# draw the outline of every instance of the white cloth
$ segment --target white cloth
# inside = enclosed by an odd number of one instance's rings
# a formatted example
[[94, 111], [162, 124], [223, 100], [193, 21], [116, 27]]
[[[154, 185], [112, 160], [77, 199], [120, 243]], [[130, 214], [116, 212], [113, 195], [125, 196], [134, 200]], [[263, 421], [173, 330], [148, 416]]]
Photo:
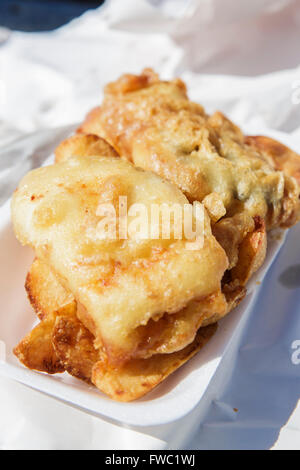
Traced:
[[[143, 67], [152, 66], [165, 78], [181, 75], [188, 84], [190, 97], [200, 102], [209, 110], [220, 109], [249, 130], [253, 127], [268, 127], [291, 133], [300, 144], [300, 78], [299, 53], [300, 2], [296, 0], [156, 0], [110, 0], [101, 8], [91, 11], [54, 32], [34, 34], [12, 32], [8, 39], [2, 30], [0, 38], [0, 146], [4, 152], [7, 145], [24, 134], [80, 122], [90, 108], [100, 103], [103, 85], [125, 72], [140, 72]], [[270, 448], [276, 441], [280, 430], [292, 414], [300, 394], [300, 368], [283, 359], [289, 358], [292, 341], [300, 339], [299, 308], [299, 282], [294, 289], [280, 279], [291, 266], [300, 264], [297, 234], [299, 241], [300, 228], [290, 233], [288, 243], [265, 282], [263, 293], [240, 342], [239, 349], [232, 352], [220, 368], [204, 399], [205, 411], [194, 436], [181, 439], [184, 446], [198, 448]], [[153, 438], [146, 429], [138, 433], [121, 429], [5, 380], [0, 381], [0, 448], [161, 448], [175, 445], [171, 429], [166, 440]], [[23, 156], [21, 167], [16, 154], [8, 162], [0, 153], [1, 201], [8, 197], [17, 178], [32, 165], [28, 155]], [[300, 419], [297, 411], [276, 446], [300, 448]], [[266, 334], [270, 327], [274, 333], [273, 338]]]

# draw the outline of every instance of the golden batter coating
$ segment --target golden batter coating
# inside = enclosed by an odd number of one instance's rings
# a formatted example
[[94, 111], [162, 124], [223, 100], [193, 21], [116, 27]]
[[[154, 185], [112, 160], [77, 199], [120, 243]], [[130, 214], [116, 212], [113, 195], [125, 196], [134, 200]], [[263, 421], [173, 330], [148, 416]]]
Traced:
[[[65, 372], [95, 386], [115, 400], [130, 401], [145, 395], [201, 349], [216, 331], [216, 322], [238, 305], [245, 295], [247, 282], [264, 261], [267, 247], [267, 230], [278, 226], [289, 227], [299, 220], [300, 156], [281, 144], [266, 137], [245, 137], [239, 128], [218, 111], [209, 117], [200, 105], [189, 101], [184, 83], [180, 80], [164, 82], [149, 68], [139, 76], [126, 75], [106, 87], [103, 105], [90, 113], [76, 135], [61, 143], [55, 152], [56, 164], [30, 172], [21, 182], [12, 201], [13, 224], [18, 239], [35, 250], [36, 258], [27, 276], [26, 287], [29, 299], [41, 322], [13, 351], [26, 367], [51, 374]], [[175, 237], [178, 221], [172, 220], [169, 239], [161, 236], [161, 220], [158, 238], [138, 238], [135, 229], [128, 237], [121, 236], [121, 226], [115, 226], [115, 238], [103, 233], [103, 205], [112, 207], [118, 223], [122, 219], [120, 201], [125, 196], [128, 207], [141, 203], [145, 208], [151, 231], [155, 225], [151, 218], [152, 204], [183, 207], [194, 201], [203, 202], [203, 243], [188, 248], [189, 239]], [[129, 215], [129, 222], [137, 222], [137, 215]]]
[[117, 157], [119, 156], [112, 146], [108, 144], [105, 140], [94, 135], [75, 135], [65, 140], [56, 148], [55, 153], [55, 161], [58, 163], [66, 160], [74, 156], [93, 156], [98, 155], [104, 157]]
[[65, 306], [75, 302], [74, 296], [63, 287], [49, 267], [49, 266], [37, 259], [35, 259], [31, 266], [26, 278], [25, 287], [29, 300], [40, 320], [42, 320], [57, 310]]
[[[201, 323], [201, 318], [210, 315], [202, 307], [201, 300], [214, 299], [210, 314], [222, 316], [226, 313], [227, 304], [221, 290], [221, 280], [227, 267], [227, 259], [225, 253], [212, 234], [208, 219], [204, 225], [204, 240], [202, 249], [187, 250], [187, 239], [178, 240], [173, 238], [153, 240], [115, 239], [102, 239], [97, 232], [100, 217], [97, 213], [99, 202], [111, 203], [115, 207], [119, 196], [128, 196], [128, 207], [135, 203], [143, 203], [149, 210], [152, 202], [182, 205], [189, 203], [180, 190], [153, 174], [136, 169], [129, 163], [117, 157], [73, 157], [60, 163], [32, 171], [23, 179], [13, 198], [12, 209], [15, 232], [21, 243], [33, 246], [37, 257], [51, 267], [62, 283], [74, 296], [78, 304], [77, 315], [95, 337], [96, 348], [103, 347], [110, 361], [119, 364], [133, 357], [147, 357], [163, 350], [169, 353], [183, 348], [193, 340]], [[189, 333], [175, 335], [167, 342], [166, 331], [170, 328], [165, 316], [177, 314], [189, 306], [192, 301], [197, 301], [195, 310], [188, 325]], [[178, 327], [186, 323], [183, 318]]]
[[[299, 200], [299, 188], [292, 176], [299, 178], [299, 155], [286, 152], [286, 161], [282, 164], [283, 158], [275, 157], [276, 165], [272, 165], [266, 154], [270, 152], [270, 141], [262, 140], [245, 139], [240, 129], [219, 112], [209, 117], [200, 105], [189, 101], [184, 83], [179, 79], [168, 82], [160, 81], [158, 76], [150, 69], [145, 69], [140, 76], [126, 75], [106, 87], [104, 100], [100, 108], [93, 110], [79, 130], [84, 133], [94, 133], [103, 137], [122, 155], [139, 167], [153, 171], [178, 186], [191, 201], [201, 201], [213, 192], [220, 196], [226, 210], [226, 215], [230, 217], [238, 213], [245, 212], [253, 217], [259, 216], [264, 219], [268, 229], [279, 226], [292, 226], [299, 218], [300, 209]], [[276, 153], [278, 148], [274, 142], [271, 152]], [[297, 162], [296, 167], [288, 162]]]
[[277, 141], [268, 137], [262, 136], [245, 136], [245, 143], [253, 148], [257, 151], [263, 154], [264, 157], [268, 160], [269, 164], [277, 170], [282, 171], [289, 176], [295, 178], [300, 186], [300, 155], [293, 151], [289, 148]]
[[[32, 280], [30, 285], [35, 297], [30, 296], [33, 307], [39, 315], [40, 309], [36, 306], [43, 305], [44, 318], [35, 329], [15, 348], [14, 352], [19, 359], [26, 367], [51, 374], [65, 372], [89, 384], [94, 384], [102, 391], [112, 398], [119, 401], [129, 401], [137, 399], [149, 392], [168, 376], [186, 362], [202, 348], [213, 335], [216, 330], [216, 325], [200, 328], [192, 342], [181, 351], [170, 354], [157, 354], [147, 359], [133, 359], [118, 367], [112, 367], [103, 349], [96, 349], [94, 345], [94, 337], [77, 317], [77, 307], [75, 299], [60, 283], [58, 278], [53, 274], [48, 266], [37, 258], [33, 264], [28, 275]], [[57, 290], [65, 294], [61, 295], [62, 301], [67, 298], [71, 301], [60, 307], [51, 300], [57, 297]], [[44, 279], [48, 271], [47, 298], [39, 285], [44, 285]], [[211, 297], [205, 302], [208, 318], [211, 318], [209, 308], [214, 301]], [[181, 321], [177, 318], [175, 322]]]

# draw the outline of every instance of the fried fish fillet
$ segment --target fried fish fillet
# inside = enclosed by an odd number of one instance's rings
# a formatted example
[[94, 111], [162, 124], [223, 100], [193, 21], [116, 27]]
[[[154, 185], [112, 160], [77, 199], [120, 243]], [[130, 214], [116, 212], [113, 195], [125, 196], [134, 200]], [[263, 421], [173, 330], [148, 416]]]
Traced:
[[[240, 269], [249, 261], [248, 270], [249, 274], [248, 279], [260, 266], [258, 259], [262, 265], [266, 249], [265, 244], [256, 244], [256, 251], [249, 247], [249, 250], [244, 250], [239, 254], [239, 246], [246, 247], [256, 235], [255, 224], [254, 219], [243, 214], [236, 217], [244, 222], [237, 224], [235, 218], [232, 223], [227, 218], [225, 225], [223, 222], [215, 226], [215, 231], [214, 235], [219, 238], [219, 242], [226, 252], [231, 264], [236, 265], [238, 260], [241, 265]], [[105, 141], [95, 135], [79, 134], [71, 137], [62, 142], [56, 150], [56, 162], [64, 161], [73, 156], [87, 156], [97, 151], [97, 155], [102, 156], [102, 151], [107, 156], [116, 156], [115, 150]], [[189, 322], [193, 321], [195, 325], [200, 325], [200, 321], [204, 325], [212, 324], [218, 321], [223, 317], [225, 313], [228, 313], [242, 301], [246, 294], [245, 284], [239, 285], [236, 280], [232, 281], [231, 277], [227, 275], [227, 279], [230, 285], [223, 285], [223, 289], [227, 304], [226, 310], [216, 309], [218, 313], [211, 314], [212, 309], [205, 320], [203, 312], [199, 315], [198, 310], [203, 306], [194, 303], [192, 318], [188, 317], [187, 313], [191, 311], [191, 308], [185, 309], [185, 318], [189, 318]], [[220, 197], [217, 193], [212, 193], [204, 198], [203, 203], [209, 214], [211, 221], [215, 222], [223, 217], [226, 213], [223, 203]], [[248, 253], [247, 260], [244, 260], [243, 253]], [[214, 301], [218, 301], [217, 296], [212, 296]], [[160, 325], [156, 323], [157, 329], [161, 329]], [[253, 259], [248, 259], [251, 252]], [[259, 226], [264, 226], [263, 220]], [[245, 241], [242, 245], [242, 241], [245, 237]], [[210, 305], [212, 308], [212, 303], [210, 299]], [[266, 233], [263, 238], [266, 240]], [[219, 300], [224, 301], [219, 296]], [[167, 328], [170, 332], [172, 328]], [[164, 321], [169, 318], [163, 318]], [[240, 226], [240, 230], [236, 229]]]
[[[36, 306], [43, 304], [43, 319], [37, 327], [15, 348], [14, 352], [21, 362], [29, 368], [52, 374], [66, 372], [75, 377], [96, 386], [110, 397], [119, 401], [129, 401], [137, 399], [149, 392], [199, 351], [213, 335], [218, 326], [214, 325], [200, 329], [192, 343], [182, 350], [173, 354], [157, 355], [147, 359], [134, 359], [118, 368], [111, 367], [103, 350], [95, 348], [93, 334], [77, 319], [75, 298], [69, 304], [55, 310], [52, 309], [57, 306], [51, 300], [51, 296], [56, 297], [56, 293], [59, 282], [47, 265], [36, 259], [30, 270], [35, 272], [34, 280], [38, 285], [38, 273], [40, 272], [43, 279], [47, 271], [49, 275], [48, 292], [49, 305], [46, 305], [44, 295], [41, 289], [31, 284], [35, 296], [32, 304], [38, 315], [40, 311]], [[65, 290], [64, 298], [72, 296], [60, 285], [60, 291]]]
[[[202, 201], [210, 216], [214, 234], [226, 253], [229, 261], [229, 285], [223, 289], [231, 295], [231, 305], [236, 305], [247, 280], [263, 263], [266, 251], [266, 231], [276, 227], [289, 227], [298, 222], [300, 216], [299, 177], [300, 156], [278, 143], [263, 137], [245, 137], [240, 129], [220, 112], [215, 112], [212, 116], [207, 115], [203, 107], [188, 100], [185, 83], [178, 79], [168, 82], [163, 81], [150, 69], [145, 69], [141, 75], [125, 75], [106, 86], [102, 105], [92, 110], [78, 130], [81, 134], [90, 133], [103, 137], [122, 155], [137, 166], [154, 172], [177, 185], [191, 201]], [[253, 245], [252, 241], [257, 239], [257, 220], [261, 227], [259, 231], [261, 243]], [[243, 271], [242, 284], [237, 285]]]
[[279, 226], [292, 226], [299, 218], [300, 209], [299, 200], [299, 188], [293, 176], [299, 178], [299, 156], [286, 149], [282, 158], [282, 146], [265, 138], [245, 138], [241, 130], [219, 111], [209, 117], [200, 105], [188, 100], [185, 83], [178, 79], [168, 82], [161, 81], [151, 69], [145, 69], [140, 76], [125, 75], [115, 82], [106, 86], [104, 99], [102, 105], [91, 112], [79, 130], [79, 132], [96, 134], [106, 139], [117, 151], [137, 166], [154, 172], [177, 185], [191, 201], [201, 201], [213, 192], [219, 195], [226, 210], [226, 216], [230, 217], [242, 212], [252, 217], [258, 216], [263, 218], [268, 229]]
[[[37, 256], [27, 276], [26, 287], [30, 301], [42, 321], [15, 349], [15, 354], [27, 367], [49, 373], [65, 372], [96, 386], [110, 397], [119, 401], [131, 401], [147, 393], [196, 353], [216, 331], [215, 323], [239, 303], [245, 295], [247, 282], [264, 261], [267, 242], [267, 230], [278, 226], [289, 227], [299, 219], [299, 156], [277, 142], [263, 137], [245, 137], [237, 126], [220, 113], [208, 117], [202, 107], [188, 100], [184, 83], [179, 80], [164, 83], [149, 69], [138, 76], [125, 76], [107, 87], [103, 105], [90, 114], [77, 135], [63, 142], [56, 151], [56, 165], [31, 172], [21, 183], [15, 194], [12, 206], [14, 227], [20, 241], [33, 247]], [[119, 237], [120, 226], [116, 230], [116, 239], [99, 236], [99, 228], [104, 216], [98, 211], [99, 205], [111, 205], [120, 221], [121, 206], [117, 203], [126, 195], [128, 205], [145, 204], [149, 217], [151, 204], [184, 205], [194, 201], [202, 201], [210, 219], [205, 215], [203, 245], [187, 251], [187, 240], [175, 238], [175, 222], [169, 239], [140, 239]], [[149, 173], [134, 168], [126, 159], [145, 170], [150, 170], [179, 187], [187, 198], [174, 186]]]
[[[132, 358], [146, 358], [162, 350], [166, 353], [176, 352], [192, 342], [201, 323], [201, 318], [209, 316], [205, 302], [210, 298], [211, 316], [222, 316], [226, 313], [227, 303], [221, 291], [221, 280], [227, 267], [227, 257], [211, 232], [209, 221], [204, 224], [204, 237], [202, 249], [190, 250], [186, 248], [186, 239], [178, 240], [173, 238], [156, 240], [106, 239], [97, 236], [98, 224], [102, 219], [97, 213], [99, 202], [110, 203], [118, 210], [117, 203], [119, 196], [127, 196], [129, 206], [135, 203], [142, 203], [149, 208], [152, 202], [183, 205], [189, 202], [176, 186], [163, 181], [156, 175], [136, 169], [129, 163], [118, 158], [108, 157], [83, 157], [77, 156], [51, 166], [32, 171], [23, 179], [13, 198], [12, 209], [15, 232], [20, 241], [33, 247], [37, 257], [51, 268], [63, 286], [74, 295], [77, 303], [77, 316], [94, 336], [96, 349], [103, 348], [110, 362], [118, 366]], [[189, 308], [192, 301], [197, 308], [195, 316], [189, 315], [192, 320], [175, 321], [179, 314], [184, 317], [184, 310]], [[170, 316], [174, 318], [172, 340], [167, 340], [171, 322], [165, 320]], [[187, 332], [181, 336], [176, 330], [178, 323], [178, 328], [184, 324]]]
[[[165, 316], [156, 322], [153, 321], [144, 328], [148, 335], [156, 330], [163, 332], [163, 334], [157, 337], [157, 342], [154, 348], [154, 353], [164, 354], [170, 346], [176, 349], [177, 342], [183, 341], [187, 344], [193, 341], [200, 326], [207, 326], [220, 320], [227, 311], [224, 307], [224, 295], [220, 293], [217, 295], [212, 295], [202, 299], [198, 299], [190, 303], [185, 309], [170, 316]], [[61, 315], [56, 314], [59, 311], [68, 308], [68, 319], [72, 311], [73, 316], [68, 325], [74, 325], [74, 316], [76, 317], [77, 311], [77, 306], [74, 296], [63, 287], [56, 276], [45, 263], [38, 259], [35, 259], [26, 278], [31, 278], [31, 283], [27, 287], [29, 300], [36, 313], [41, 319], [52, 318], [52, 324], [56, 318], [56, 327], [58, 323], [62, 340], [57, 343], [72, 344], [64, 339], [67, 335], [65, 334], [62, 325]], [[83, 359], [83, 355], [81, 351], [78, 357], [78, 364]], [[47, 279], [47, 291], [46, 296], [44, 290], [45, 284], [44, 279]], [[149, 357], [153, 354], [150, 348], [147, 354]], [[75, 326], [77, 324], [83, 326], [76, 318]], [[83, 336], [86, 336], [85, 330], [79, 329], [83, 332]], [[60, 359], [63, 361], [66, 360], [59, 355]], [[61, 305], [59, 305], [59, 299], [61, 299]], [[43, 309], [39, 308], [42, 304]], [[55, 312], [55, 318], [52, 317]], [[57, 299], [54, 303], [53, 299]], [[69, 370], [67, 366], [65, 370]], [[57, 353], [57, 347], [55, 347]]]
[[[257, 249], [253, 251], [253, 245], [248, 247], [256, 236], [256, 227], [259, 217], [253, 218], [245, 214], [238, 215], [231, 219], [225, 219], [221, 223], [214, 226], [214, 234], [223, 248], [224, 248], [229, 259], [229, 267], [237, 264], [241, 264], [236, 271], [244, 269], [248, 261], [248, 280], [263, 262], [266, 251], [266, 233], [261, 229], [266, 227], [261, 219], [260, 225], [260, 237], [264, 239], [264, 243], [254, 245]], [[56, 161], [61, 161], [76, 155], [85, 156], [89, 155], [91, 146], [101, 157], [101, 150], [104, 146], [107, 156], [116, 156], [115, 151], [108, 143], [95, 135], [78, 134], [61, 143], [56, 151]], [[218, 313], [212, 315], [208, 315], [208, 319], [204, 319], [203, 314], [198, 315], [199, 303], [197, 306], [197, 310], [193, 309], [193, 321], [199, 325], [202, 318], [202, 324], [211, 324], [221, 319], [224, 315], [228, 313], [240, 303], [246, 295], [245, 282], [240, 285], [236, 279], [233, 281], [232, 276], [226, 276], [228, 286], [223, 283], [223, 292], [225, 296], [227, 304], [226, 312], [219, 309]], [[212, 224], [220, 219], [226, 214], [226, 210], [220, 197], [217, 193], [211, 193], [202, 201], [209, 214]], [[247, 252], [247, 261], [243, 258]], [[213, 296], [213, 299], [218, 302], [217, 297]], [[238, 253], [243, 245], [244, 249]], [[158, 324], [156, 328], [161, 328]], [[251, 253], [252, 258], [248, 257]], [[98, 144], [97, 139], [101, 141]], [[186, 309], [187, 312], [192, 309]], [[247, 251], [245, 247], [249, 248]]]
[[[27, 276], [26, 287], [29, 299], [38, 316], [42, 321], [17, 347], [14, 352], [23, 364], [30, 368], [50, 373], [67, 372], [71, 375], [97, 387], [113, 398], [123, 402], [136, 399], [148, 392], [196, 353], [208, 340], [216, 330], [216, 325], [198, 329], [200, 325], [208, 325], [222, 317], [226, 312], [225, 298], [221, 292], [190, 302], [186, 308], [170, 316], [166, 315], [156, 322], [151, 320], [148, 325], [139, 328], [149, 335], [157, 330], [164, 331], [163, 335], [156, 334], [156, 346], [155, 355], [146, 359], [134, 359], [116, 368], [108, 364], [107, 356], [102, 348], [96, 349], [94, 345], [95, 338], [77, 317], [77, 303], [73, 294], [64, 287], [57, 275], [46, 263], [36, 257]], [[95, 136], [74, 136], [62, 143], [56, 151], [56, 161], [64, 161], [76, 155], [88, 156], [90, 147], [98, 154], [105, 150], [107, 156], [117, 156], [110, 146]], [[178, 340], [181, 344], [183, 340], [189, 345], [175, 353], [163, 355], [170, 345], [176, 349]], [[107, 363], [107, 372], [103, 369]], [[153, 353], [148, 350], [148, 357]]]
[[[95, 336], [79, 319], [82, 306], [70, 291], [66, 289], [67, 282], [64, 278], [60, 278], [55, 269], [40, 259], [35, 259], [26, 279], [26, 289], [30, 300], [39, 318], [43, 320], [15, 349], [15, 353], [22, 363], [30, 368], [53, 374], [66, 371], [73, 376], [96, 386], [111, 397], [120, 401], [128, 401], [136, 399], [148, 392], [197, 352], [214, 333], [217, 325], [207, 326], [217, 321], [243, 298], [245, 292], [241, 287], [223, 288], [223, 294], [220, 289], [210, 295], [197, 298], [191, 301], [181, 310], [170, 315], [165, 314], [159, 319], [151, 320], [145, 325], [141, 325], [137, 328], [139, 340], [148, 344], [147, 350], [142, 350], [144, 358], [134, 358], [118, 365], [111, 363], [105, 350], [102, 346], [95, 347]], [[116, 157], [115, 153], [110, 146], [95, 136], [74, 136], [61, 144], [56, 153], [56, 160], [63, 162], [76, 155], [87, 159], [90, 146], [98, 153], [104, 148], [107, 156]], [[29, 199], [31, 203], [43, 199], [43, 194], [34, 192]], [[211, 205], [210, 210], [214, 211], [215, 197], [206, 202]], [[63, 173], [70, 176], [69, 170]], [[90, 325], [90, 321], [86, 320], [86, 325]], [[56, 182], [61, 188], [61, 182]], [[44, 186], [46, 194], [48, 188]], [[181, 349], [183, 343], [187, 345]], [[152, 335], [152, 341], [148, 341]]]

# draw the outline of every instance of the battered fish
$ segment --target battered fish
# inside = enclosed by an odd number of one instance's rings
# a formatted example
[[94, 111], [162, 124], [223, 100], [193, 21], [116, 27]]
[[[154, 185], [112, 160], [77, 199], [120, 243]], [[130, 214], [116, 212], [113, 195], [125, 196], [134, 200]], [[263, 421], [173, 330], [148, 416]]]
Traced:
[[[299, 192], [300, 156], [278, 143], [264, 137], [245, 137], [239, 128], [218, 111], [209, 117], [201, 105], [191, 102], [188, 98], [185, 84], [179, 79], [168, 82], [160, 80], [157, 74], [146, 68], [141, 75], [124, 75], [114, 82], [106, 86], [103, 104], [88, 115], [78, 132], [95, 134], [104, 138], [122, 155], [137, 166], [154, 172], [178, 186], [191, 201], [201, 201], [207, 209], [213, 225], [213, 233], [225, 250], [229, 260], [229, 270], [236, 268], [227, 278], [236, 283], [240, 277], [243, 285], [263, 262], [266, 249], [266, 231], [279, 226], [290, 227], [298, 221], [300, 213]], [[257, 225], [260, 226], [260, 243], [256, 245], [256, 253], [252, 251], [253, 244], [250, 240], [257, 239]], [[245, 257], [252, 253], [252, 258], [247, 268]]]
[[133, 358], [146, 358], [161, 352], [168, 353], [179, 351], [193, 341], [202, 321], [209, 323], [208, 317], [222, 317], [227, 311], [227, 300], [221, 290], [221, 281], [228, 264], [225, 253], [212, 234], [208, 217], [205, 217], [203, 246], [198, 249], [188, 250], [186, 239], [158, 239], [106, 239], [98, 236], [98, 224], [102, 219], [97, 213], [100, 202], [117, 207], [119, 195], [128, 198], [128, 207], [135, 203], [142, 203], [149, 211], [152, 203], [171, 205], [175, 203], [181, 206], [189, 203], [180, 190], [151, 173], [136, 169], [129, 163], [119, 158], [109, 157], [77, 156], [48, 167], [44, 167], [30, 172], [22, 181], [13, 198], [12, 211], [15, 232], [21, 243], [32, 246], [38, 258], [50, 267], [64, 287], [74, 295], [77, 303], [77, 316], [94, 336], [96, 349], [103, 348], [110, 362], [116, 366]]
[[[118, 401], [131, 401], [141, 397], [150, 391], [198, 352], [214, 334], [217, 328], [216, 324], [199, 329], [193, 341], [181, 351], [170, 354], [157, 354], [147, 359], [133, 359], [118, 367], [111, 366], [103, 349], [96, 349], [94, 345], [95, 338], [77, 317], [77, 305], [74, 297], [60, 283], [57, 277], [45, 263], [36, 258], [27, 277], [31, 279], [28, 289], [29, 298], [36, 312], [40, 317], [42, 304], [42, 320], [37, 327], [23, 339], [14, 351], [19, 360], [28, 368], [52, 374], [67, 372], [74, 377], [87, 383], [92, 384], [112, 398]], [[61, 307], [51, 299], [58, 299], [57, 294], [58, 290], [60, 294], [60, 300], [65, 303]], [[42, 288], [43, 284], [48, 273], [47, 297]], [[68, 299], [67, 304], [64, 299]]]

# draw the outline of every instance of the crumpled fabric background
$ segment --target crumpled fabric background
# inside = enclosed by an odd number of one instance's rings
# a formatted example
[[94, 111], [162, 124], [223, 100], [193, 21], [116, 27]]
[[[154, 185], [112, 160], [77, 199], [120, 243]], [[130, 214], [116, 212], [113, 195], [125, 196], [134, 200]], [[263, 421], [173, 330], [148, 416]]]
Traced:
[[[65, 127], [81, 121], [88, 110], [100, 102], [103, 85], [125, 72], [140, 72], [143, 67], [152, 66], [166, 79], [179, 75], [187, 82], [191, 98], [200, 102], [210, 111], [220, 108], [250, 132], [252, 128], [271, 128], [289, 133], [300, 150], [300, 75], [299, 52], [300, 4], [298, 0], [175, 0], [108, 0], [104, 7], [86, 14], [54, 32], [34, 34], [13, 32], [9, 35], [2, 31], [0, 38], [0, 201], [7, 199], [23, 173], [44, 160], [53, 136], [57, 138], [67, 132]], [[51, 449], [102, 448], [126, 449], [174, 447], [224, 449], [271, 448], [281, 435], [275, 448], [300, 448], [300, 409], [294, 410], [300, 397], [300, 367], [293, 364], [291, 360], [293, 342], [300, 339], [300, 264], [299, 241], [300, 227], [290, 231], [286, 245], [265, 280], [260, 296], [248, 322], [238, 340], [225, 357], [202, 402], [202, 410], [193, 432], [185, 433], [185, 424], [164, 434], [157, 430], [128, 430], [103, 421], [4, 379], [0, 379], [0, 449], [31, 448]]]

